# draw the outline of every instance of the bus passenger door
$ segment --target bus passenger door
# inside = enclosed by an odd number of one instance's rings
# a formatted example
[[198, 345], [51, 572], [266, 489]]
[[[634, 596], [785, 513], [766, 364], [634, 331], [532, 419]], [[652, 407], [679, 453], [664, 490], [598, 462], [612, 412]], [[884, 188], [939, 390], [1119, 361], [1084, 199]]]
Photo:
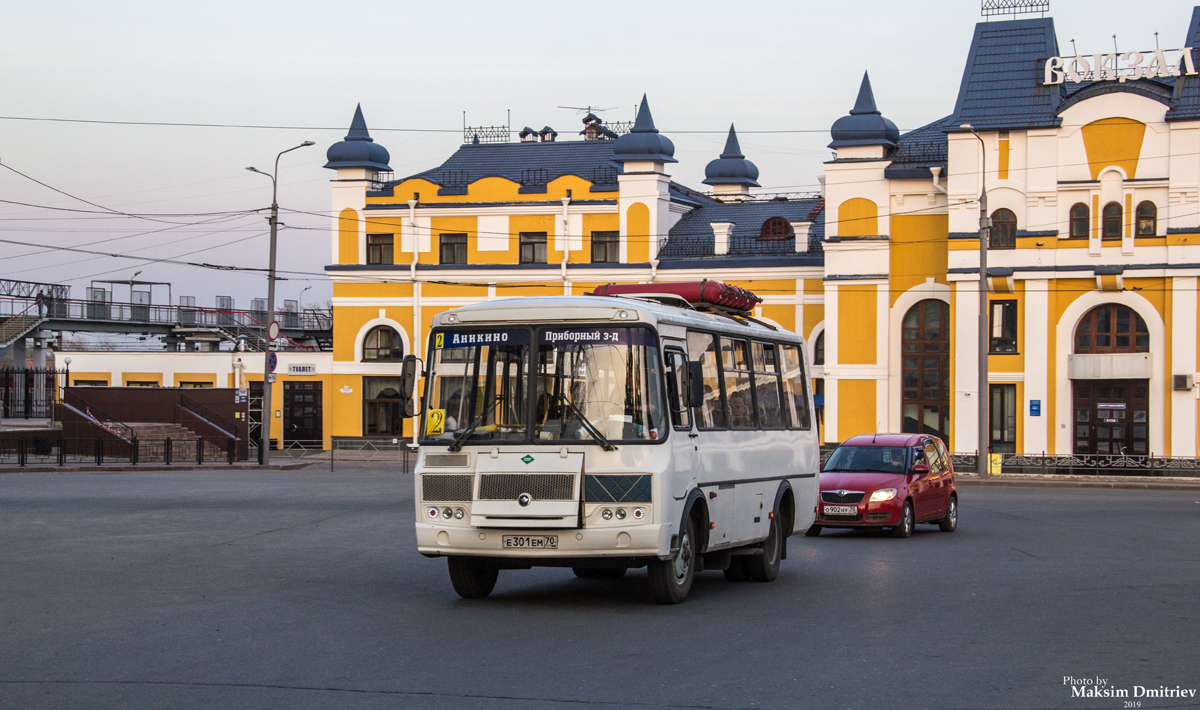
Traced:
[[687, 358], [682, 349], [682, 345], [669, 342], [665, 350], [665, 374], [669, 414], [672, 430], [669, 442], [673, 462], [665, 474], [672, 478], [667, 488], [674, 499], [683, 499], [697, 482], [696, 460], [696, 435], [694, 431], [692, 414], [687, 402]]

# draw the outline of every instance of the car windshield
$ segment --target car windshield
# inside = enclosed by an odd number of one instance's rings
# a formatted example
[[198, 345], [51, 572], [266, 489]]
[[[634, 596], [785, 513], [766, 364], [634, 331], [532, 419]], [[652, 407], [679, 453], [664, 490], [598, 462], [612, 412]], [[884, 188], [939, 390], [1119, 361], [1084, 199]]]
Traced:
[[572, 440], [597, 441], [596, 434], [608, 441], [650, 441], [662, 439], [666, 434], [660, 370], [654, 333], [647, 328], [572, 327], [542, 329], [539, 333], [536, 366], [536, 409], [533, 424], [534, 442]]
[[831, 455], [823, 470], [827, 472], [841, 471], [850, 472], [904, 473], [906, 469], [906, 456], [908, 451], [907, 447], [879, 446], [840, 446]]
[[423, 442], [430, 444], [450, 444], [460, 437], [469, 442], [525, 440], [526, 426], [530, 332], [525, 329], [482, 330], [441, 331], [433, 334], [434, 345], [427, 397], [427, 409], [423, 418]]

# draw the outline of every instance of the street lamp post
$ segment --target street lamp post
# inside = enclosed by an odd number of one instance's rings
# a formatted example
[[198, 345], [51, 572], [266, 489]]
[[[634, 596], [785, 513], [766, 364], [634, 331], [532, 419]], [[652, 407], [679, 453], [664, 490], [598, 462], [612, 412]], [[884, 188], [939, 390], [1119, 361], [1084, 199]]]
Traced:
[[[299, 145], [280, 152], [275, 160], [273, 173], [268, 173], [253, 167], [245, 168], [249, 171], [270, 177], [272, 184], [272, 201], [269, 219], [270, 234], [269, 243], [268, 291], [267, 306], [268, 321], [267, 326], [274, 320], [274, 309], [278, 212], [277, 193], [277, 177], [280, 157], [285, 153], [316, 144], [312, 141], [304, 141]], [[260, 429], [261, 439], [259, 450], [259, 463], [264, 466], [270, 463], [270, 432], [273, 412], [272, 405], [272, 394], [274, 374], [270, 372], [270, 359], [273, 352], [273, 341], [268, 337], [264, 337], [264, 369], [263, 392]]]
[[962, 124], [960, 128], [971, 132], [981, 145], [981, 157], [980, 176], [981, 182], [979, 226], [980, 235], [979, 254], [979, 300], [978, 333], [978, 441], [977, 472], [980, 477], [986, 477], [989, 473], [988, 465], [989, 453], [986, 443], [989, 435], [988, 363], [988, 305], [987, 260], [989, 221], [987, 212], [986, 171], [986, 145], [981, 137], [970, 124]]

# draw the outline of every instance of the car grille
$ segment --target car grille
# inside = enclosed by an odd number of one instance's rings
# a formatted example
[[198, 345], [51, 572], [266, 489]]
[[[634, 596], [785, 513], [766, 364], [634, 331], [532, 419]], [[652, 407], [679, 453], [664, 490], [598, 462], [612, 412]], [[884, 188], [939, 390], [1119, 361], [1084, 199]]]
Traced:
[[865, 496], [865, 492], [851, 491], [846, 491], [844, 495], [839, 495], [838, 491], [821, 491], [821, 498], [823, 502], [833, 504], [856, 504], [862, 501]]
[[568, 474], [482, 474], [479, 495], [479, 500], [515, 500], [521, 493], [527, 493], [537, 500], [573, 500], [575, 489], [575, 476]]
[[438, 475], [424, 474], [422, 478], [422, 500], [432, 502], [467, 502], [471, 500], [472, 486], [472, 476], [468, 474]]
[[820, 519], [824, 521], [833, 522], [858, 522], [862, 520], [862, 516], [860, 514], [850, 515], [834, 515], [822, 514]]
[[470, 462], [469, 454], [465, 453], [428, 453], [425, 458], [425, 466], [430, 467], [438, 468], [455, 467], [460, 468], [469, 466]]

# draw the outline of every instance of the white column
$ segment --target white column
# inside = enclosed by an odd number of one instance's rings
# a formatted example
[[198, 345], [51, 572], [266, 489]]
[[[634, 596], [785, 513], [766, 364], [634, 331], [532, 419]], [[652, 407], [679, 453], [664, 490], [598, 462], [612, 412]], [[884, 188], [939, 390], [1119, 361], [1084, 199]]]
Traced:
[[837, 422], [838, 410], [838, 381], [836, 376], [838, 359], [838, 336], [839, 328], [838, 299], [839, 295], [837, 282], [825, 282], [825, 369], [826, 373], [825, 382], [825, 433], [826, 441], [839, 441]]
[[893, 431], [889, 426], [889, 385], [887, 373], [889, 358], [889, 350], [891, 346], [889, 309], [890, 293], [890, 284], [886, 282], [877, 285], [876, 324], [876, 351], [875, 366], [884, 373], [877, 376], [874, 383], [876, 391], [875, 432]]
[[[1047, 360], [1049, 331], [1048, 327], [1049, 307], [1048, 280], [1027, 280], [1025, 284], [1024, 315], [1024, 329], [1021, 347], [1025, 362], [1025, 374], [1024, 385], [1025, 401], [1020, 406], [1024, 406], [1023, 439], [1017, 450], [1022, 453], [1037, 454], [1047, 450], [1047, 423], [1050, 413], [1048, 409], [1048, 374], [1052, 365]], [[1038, 400], [1041, 404], [1041, 416], [1030, 416], [1030, 400]], [[1057, 357], [1065, 358], [1066, 354], [1058, 352]]]
[[[1197, 277], [1172, 277], [1172, 312], [1171, 335], [1172, 370], [1168, 375], [1169, 379], [1174, 374], [1195, 374], [1197, 367], [1196, 349], [1197, 335]], [[1171, 456], [1196, 456], [1197, 401], [1195, 391], [1172, 391], [1170, 404], [1172, 412], [1172, 421], [1170, 435]]]
[[975, 452], [979, 447], [977, 428], [978, 394], [978, 335], [977, 331], [979, 300], [977, 281], [958, 281], [956, 285], [955, 309], [952, 335], [955, 345], [956, 376], [954, 385], [955, 395], [952, 404], [952, 414], [955, 424], [955, 437], [953, 449], [959, 452]]

